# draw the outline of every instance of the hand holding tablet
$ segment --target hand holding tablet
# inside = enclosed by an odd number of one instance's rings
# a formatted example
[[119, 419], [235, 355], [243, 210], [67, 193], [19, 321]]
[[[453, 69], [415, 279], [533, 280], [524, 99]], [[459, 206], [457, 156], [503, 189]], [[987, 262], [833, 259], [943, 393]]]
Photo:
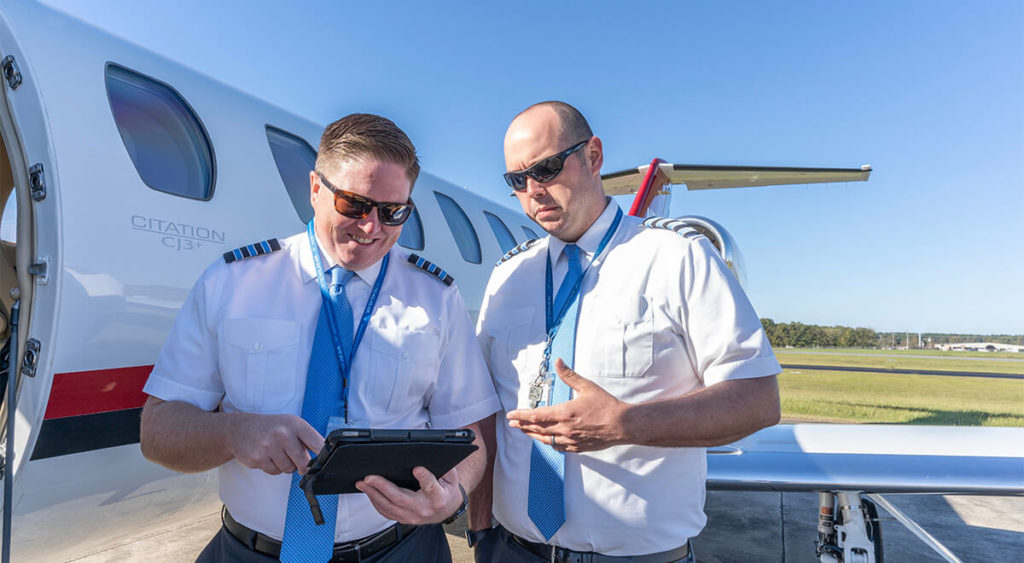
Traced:
[[379, 475], [399, 486], [415, 491], [419, 489], [419, 482], [413, 474], [414, 467], [423, 466], [439, 479], [478, 448], [473, 442], [475, 434], [469, 429], [450, 430], [420, 429], [365, 429], [343, 428], [330, 433], [321, 452], [310, 462], [308, 472], [300, 481], [300, 486], [305, 492], [318, 525], [323, 521], [315, 495], [359, 493], [354, 484], [369, 475]]

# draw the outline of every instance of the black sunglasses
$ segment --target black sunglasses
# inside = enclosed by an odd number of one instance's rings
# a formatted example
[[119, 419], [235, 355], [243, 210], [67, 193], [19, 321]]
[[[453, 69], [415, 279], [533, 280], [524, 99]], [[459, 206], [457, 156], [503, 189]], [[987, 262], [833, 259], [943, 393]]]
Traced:
[[403, 224], [411, 215], [414, 207], [411, 197], [407, 203], [393, 203], [381, 202], [337, 188], [324, 178], [321, 172], [315, 171], [322, 185], [328, 188], [334, 195], [334, 206], [337, 212], [349, 218], [360, 219], [367, 217], [374, 207], [377, 208], [380, 221], [383, 225], [396, 226]]
[[533, 178], [536, 182], [545, 183], [551, 181], [561, 173], [566, 159], [572, 154], [580, 149], [588, 143], [590, 139], [586, 139], [559, 153], [542, 159], [523, 171], [515, 172], [507, 172], [503, 176], [507, 184], [514, 190], [520, 192], [525, 190], [527, 186], [527, 177]]

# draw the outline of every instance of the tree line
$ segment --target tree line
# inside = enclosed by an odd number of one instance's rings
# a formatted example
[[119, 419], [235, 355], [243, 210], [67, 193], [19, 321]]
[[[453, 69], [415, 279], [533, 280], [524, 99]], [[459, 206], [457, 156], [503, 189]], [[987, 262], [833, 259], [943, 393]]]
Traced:
[[914, 348], [925, 347], [935, 347], [941, 344], [969, 342], [987, 342], [1024, 345], [1024, 335], [1010, 335], [1006, 334], [992, 335], [940, 333], [877, 332], [873, 329], [858, 327], [809, 325], [798, 322], [778, 323], [769, 318], [762, 318], [761, 321], [772, 347], [842, 347], [867, 348], [908, 347]]
[[798, 322], [782, 323], [776, 323], [771, 319], [765, 318], [761, 320], [772, 347], [838, 347], [875, 348], [879, 347], [879, 336], [874, 330], [860, 327], [854, 328], [842, 326], [831, 326], [809, 325]]

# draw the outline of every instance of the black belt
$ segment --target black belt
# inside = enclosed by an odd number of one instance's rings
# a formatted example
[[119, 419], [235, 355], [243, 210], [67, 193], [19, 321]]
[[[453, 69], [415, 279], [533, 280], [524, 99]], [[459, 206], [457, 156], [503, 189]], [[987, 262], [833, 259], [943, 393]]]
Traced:
[[690, 551], [688, 542], [677, 548], [657, 553], [635, 556], [611, 556], [593, 552], [579, 552], [553, 545], [533, 542], [520, 537], [508, 531], [509, 536], [517, 543], [532, 553], [552, 562], [565, 563], [613, 563], [620, 562], [643, 563], [667, 563], [688, 557]]
[[[340, 563], [357, 562], [388, 548], [408, 535], [416, 527], [398, 523], [384, 530], [361, 539], [350, 542], [335, 544], [332, 557], [329, 563]], [[247, 527], [237, 522], [224, 506], [222, 513], [222, 520], [224, 528], [250, 550], [275, 558], [279, 558], [281, 550], [281, 542]]]

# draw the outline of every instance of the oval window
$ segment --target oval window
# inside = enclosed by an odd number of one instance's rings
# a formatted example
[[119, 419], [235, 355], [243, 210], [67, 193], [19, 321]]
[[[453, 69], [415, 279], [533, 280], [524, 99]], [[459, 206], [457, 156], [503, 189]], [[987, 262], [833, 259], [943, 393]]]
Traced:
[[422, 224], [418, 210], [414, 206], [412, 214], [402, 227], [402, 231], [397, 241], [399, 245], [412, 250], [424, 250], [424, 236]]
[[266, 131], [270, 148], [281, 178], [294, 208], [300, 220], [305, 223], [312, 219], [313, 211], [310, 201], [310, 187], [309, 174], [314, 169], [317, 153], [306, 141], [295, 135], [268, 125]]
[[450, 197], [439, 192], [434, 192], [437, 200], [462, 256], [467, 262], [478, 264], [482, 262], [480, 243], [475, 230], [469, 218], [457, 203]]
[[111, 109], [122, 140], [137, 171], [145, 184], [155, 190], [193, 199], [208, 200], [212, 196], [214, 180], [214, 155], [207, 133], [196, 115], [181, 96], [168, 85], [117, 65], [108, 64], [106, 68], [106, 86]]
[[500, 218], [490, 212], [484, 211], [484, 214], [501, 248], [502, 252], [506, 252], [515, 247], [517, 243], [514, 237], [506, 225], [502, 222]]

